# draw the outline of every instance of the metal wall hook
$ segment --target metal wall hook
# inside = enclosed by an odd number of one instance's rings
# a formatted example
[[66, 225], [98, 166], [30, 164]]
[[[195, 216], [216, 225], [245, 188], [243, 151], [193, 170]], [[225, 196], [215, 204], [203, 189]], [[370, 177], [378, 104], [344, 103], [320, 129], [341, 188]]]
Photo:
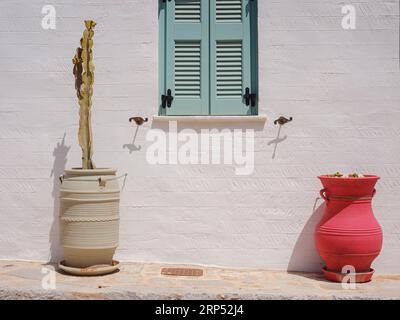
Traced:
[[134, 122], [139, 126], [141, 126], [144, 122], [148, 122], [148, 118], [138, 117], [131, 117], [130, 119], [129, 117], [129, 122], [135, 121]]
[[274, 121], [275, 126], [276, 125], [278, 124], [282, 126], [283, 125], [287, 123], [292, 121], [293, 119], [293, 117], [289, 117], [289, 119], [286, 118], [282, 116], [280, 117]]

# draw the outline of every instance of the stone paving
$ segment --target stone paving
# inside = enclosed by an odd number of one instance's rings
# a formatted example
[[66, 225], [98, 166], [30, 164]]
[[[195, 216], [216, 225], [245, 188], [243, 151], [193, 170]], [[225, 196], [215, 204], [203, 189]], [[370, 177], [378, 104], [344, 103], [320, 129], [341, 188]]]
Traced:
[[[341, 284], [328, 282], [319, 273], [290, 273], [279, 271], [228, 269], [209, 267], [173, 265], [162, 264], [122, 263], [120, 271], [109, 275], [89, 277], [70, 276], [58, 271], [53, 273], [48, 270], [56, 270], [55, 266], [38, 262], [0, 261], [0, 299], [202, 299], [218, 299], [222, 300], [237, 299], [400, 299], [400, 275], [375, 275], [372, 282], [363, 284], [357, 284], [356, 289], [343, 289]], [[160, 270], [165, 267], [188, 267], [201, 268], [204, 272], [203, 277], [182, 277], [161, 275]], [[52, 286], [52, 275], [55, 275], [55, 290]]]

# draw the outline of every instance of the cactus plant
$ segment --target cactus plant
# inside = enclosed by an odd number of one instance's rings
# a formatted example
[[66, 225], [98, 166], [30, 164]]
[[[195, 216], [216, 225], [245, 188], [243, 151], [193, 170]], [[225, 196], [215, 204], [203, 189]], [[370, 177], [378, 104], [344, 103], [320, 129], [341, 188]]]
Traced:
[[75, 79], [75, 88], [77, 92], [77, 96], [79, 101], [80, 110], [79, 114], [80, 116], [78, 137], [80, 146], [82, 150], [82, 169], [94, 169], [95, 167], [92, 158], [93, 151], [92, 144], [92, 137], [91, 114], [92, 101], [94, 77], [94, 73], [93, 54], [92, 50], [93, 46], [93, 41], [95, 22], [91, 20], [85, 20], [85, 26], [86, 28], [80, 41], [81, 47], [77, 48], [76, 53], [72, 61], [74, 65], [73, 72]]
[[93, 41], [95, 22], [89, 19], [85, 24], [85, 29], [78, 48], [72, 61], [74, 65], [73, 72], [75, 79], [75, 88], [79, 103], [79, 116], [80, 116], [78, 137], [80, 146], [82, 150], [82, 168], [66, 169], [60, 179], [61, 184], [60, 191], [61, 244], [64, 250], [64, 260], [59, 263], [59, 268], [68, 273], [83, 275], [93, 274], [93, 269], [97, 275], [113, 272], [118, 268], [118, 263], [112, 258], [118, 245], [119, 231], [119, 202], [120, 192], [115, 169], [109, 168], [95, 168], [92, 158], [93, 149], [92, 142], [91, 113], [94, 77], [93, 52]]

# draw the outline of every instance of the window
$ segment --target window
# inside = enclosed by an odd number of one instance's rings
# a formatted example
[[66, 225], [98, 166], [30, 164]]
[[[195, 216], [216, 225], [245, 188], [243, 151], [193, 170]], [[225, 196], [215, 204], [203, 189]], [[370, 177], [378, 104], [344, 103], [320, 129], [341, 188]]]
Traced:
[[256, 115], [258, 102], [257, 29], [257, 0], [160, 0], [159, 16], [160, 32], [160, 115], [172, 115], [176, 116], [193, 115]]

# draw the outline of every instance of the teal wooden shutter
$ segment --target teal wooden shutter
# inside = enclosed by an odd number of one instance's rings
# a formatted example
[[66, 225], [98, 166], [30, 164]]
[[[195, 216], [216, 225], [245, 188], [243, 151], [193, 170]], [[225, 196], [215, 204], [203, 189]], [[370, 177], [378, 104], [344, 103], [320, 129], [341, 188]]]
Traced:
[[243, 97], [247, 88], [249, 88], [249, 93], [253, 93], [256, 88], [252, 88], [252, 77], [251, 73], [252, 69], [251, 60], [252, 49], [251, 28], [251, 15], [255, 1], [247, 0], [210, 0], [210, 93], [211, 115], [250, 115], [256, 113], [256, 108], [251, 105], [247, 106]]
[[173, 99], [170, 107], [166, 106], [162, 112], [167, 115], [209, 115], [209, 68], [209, 0], [178, 0], [170, 1], [166, 0], [166, 31], [165, 49], [166, 53], [165, 58], [165, 94], [169, 88]]

